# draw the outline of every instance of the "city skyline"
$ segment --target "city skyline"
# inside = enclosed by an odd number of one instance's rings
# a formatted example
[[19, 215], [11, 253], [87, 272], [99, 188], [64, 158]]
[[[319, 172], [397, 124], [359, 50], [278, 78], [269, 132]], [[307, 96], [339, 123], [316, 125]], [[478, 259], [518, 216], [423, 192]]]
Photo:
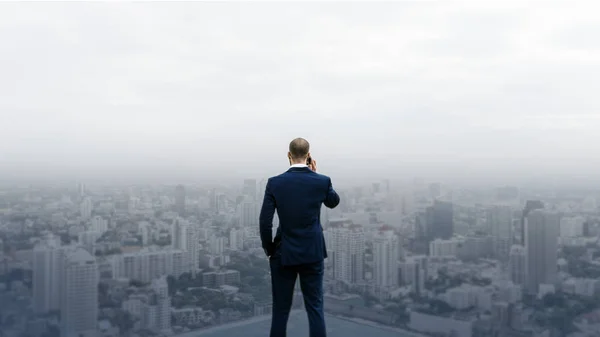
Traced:
[[[0, 337], [257, 337], [283, 330], [289, 308], [289, 337], [328, 332], [327, 337], [599, 337], [600, 333], [600, 91], [600, 3], [591, 1], [365, 2], [0, 2]], [[295, 286], [286, 274], [301, 268]]]

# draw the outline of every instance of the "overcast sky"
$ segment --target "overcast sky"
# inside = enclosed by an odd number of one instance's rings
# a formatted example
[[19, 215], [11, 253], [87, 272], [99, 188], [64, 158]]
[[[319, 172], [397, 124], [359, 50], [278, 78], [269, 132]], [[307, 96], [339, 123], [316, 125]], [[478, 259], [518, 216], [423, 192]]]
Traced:
[[599, 5], [589, 2], [471, 2], [353, 3], [0, 3], [0, 171], [20, 174], [129, 174], [177, 172], [194, 176], [228, 175], [265, 176], [285, 170], [287, 145], [293, 137], [307, 137], [323, 173], [348, 177], [361, 174], [383, 175], [396, 180], [395, 175], [419, 174], [439, 178], [452, 174], [491, 176], [528, 174], [543, 167], [543, 173], [591, 174], [600, 164], [600, 36]]

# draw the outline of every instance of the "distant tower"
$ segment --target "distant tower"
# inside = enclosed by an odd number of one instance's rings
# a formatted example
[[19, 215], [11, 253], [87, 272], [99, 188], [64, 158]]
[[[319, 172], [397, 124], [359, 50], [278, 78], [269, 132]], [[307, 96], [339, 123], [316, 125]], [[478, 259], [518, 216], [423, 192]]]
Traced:
[[374, 260], [373, 269], [373, 273], [375, 285], [384, 288], [389, 288], [398, 286], [398, 271], [399, 241], [392, 228], [387, 226], [383, 226], [375, 237], [373, 243], [373, 256]]
[[149, 245], [151, 238], [151, 228], [149, 223], [145, 221], [143, 221], [139, 223], [138, 228], [138, 233], [141, 234], [142, 240], [142, 245], [145, 246]]
[[78, 195], [81, 199], [82, 198], [86, 195], [86, 187], [84, 183], [79, 183], [77, 187], [78, 191]]
[[87, 219], [91, 218], [93, 206], [92, 205], [91, 199], [89, 197], [85, 197], [82, 201], [80, 205], [80, 214], [83, 219]]
[[437, 238], [444, 239], [449, 239], [453, 236], [454, 226], [453, 204], [448, 202], [444, 202], [436, 200], [433, 205], [427, 208], [425, 217], [427, 234], [428, 240], [433, 240]]
[[34, 247], [33, 252], [32, 278], [33, 308], [35, 312], [41, 314], [60, 309], [60, 294], [62, 278], [61, 261], [63, 251], [61, 245], [60, 238], [50, 234], [41, 242]]
[[425, 288], [425, 281], [428, 276], [427, 272], [428, 264], [428, 256], [410, 256], [406, 261], [399, 263], [399, 267], [400, 273], [399, 279], [404, 285], [408, 285], [412, 286], [412, 292], [417, 294], [421, 294]]
[[242, 191], [242, 195], [246, 196], [253, 201], [256, 200], [257, 196], [257, 183], [255, 179], [245, 179], [244, 182]]
[[258, 209], [257, 204], [253, 200], [247, 199], [240, 204], [238, 210], [238, 214], [240, 221], [240, 227], [247, 227], [251, 226], [258, 225]]
[[259, 205], [259, 207], [263, 205], [262, 204], [264, 197], [266, 187], [267, 179], [262, 179], [258, 182], [257, 197], [257, 201]]
[[175, 191], [175, 205], [176, 211], [179, 215], [180, 216], [185, 216], [186, 207], [186, 198], [185, 187], [182, 185], [177, 185]]
[[559, 235], [560, 221], [560, 217], [558, 213], [549, 212], [541, 210], [533, 210], [528, 215], [525, 221], [525, 240], [526, 262], [526, 290], [532, 294], [537, 294], [540, 284], [554, 284], [557, 279], [557, 243]]
[[95, 258], [83, 249], [79, 248], [67, 253], [64, 260], [63, 279], [64, 286], [63, 288], [61, 306], [61, 337], [94, 337], [97, 333], [98, 296], [99, 271]]
[[156, 329], [162, 332], [169, 332], [171, 328], [171, 303], [168, 292], [168, 283], [166, 279], [166, 275], [152, 281], [151, 287], [154, 292], [154, 302], [156, 305], [156, 316], [155, 325]]
[[185, 252], [186, 260], [186, 266], [185, 270], [191, 272], [194, 277], [199, 267], [199, 229], [195, 226], [192, 225], [187, 221], [181, 218], [178, 218], [173, 221], [171, 236], [172, 244], [172, 248], [182, 250]]
[[362, 226], [353, 224], [348, 221], [336, 221], [330, 223], [325, 233], [326, 245], [331, 252], [330, 258], [332, 262], [333, 276], [334, 280], [339, 281], [343, 281], [349, 284], [355, 284], [364, 280], [364, 262], [365, 234]]
[[230, 250], [234, 251], [243, 250], [244, 244], [244, 233], [243, 229], [238, 229], [234, 228], [230, 230], [229, 240]]
[[526, 253], [524, 247], [519, 245], [512, 245], [509, 256], [509, 268], [510, 278], [513, 283], [521, 286], [525, 285], [526, 267], [525, 263], [526, 261]]
[[502, 261], [506, 261], [509, 255], [509, 251], [512, 244], [513, 235], [512, 224], [513, 213], [511, 208], [506, 206], [497, 206], [487, 210], [487, 222], [492, 236], [494, 257]]
[[525, 225], [526, 219], [529, 213], [534, 210], [539, 209], [544, 209], [544, 205], [541, 201], [537, 200], [528, 200], [523, 210], [521, 220], [519, 233], [520, 235], [520, 242], [524, 247], [525, 245]]

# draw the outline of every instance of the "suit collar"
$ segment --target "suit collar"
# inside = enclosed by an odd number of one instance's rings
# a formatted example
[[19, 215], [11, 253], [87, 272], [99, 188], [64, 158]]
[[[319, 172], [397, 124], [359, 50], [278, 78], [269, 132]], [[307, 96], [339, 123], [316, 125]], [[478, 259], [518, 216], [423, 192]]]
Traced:
[[287, 172], [313, 172], [307, 166], [299, 167], [295, 167], [293, 166], [289, 168]]

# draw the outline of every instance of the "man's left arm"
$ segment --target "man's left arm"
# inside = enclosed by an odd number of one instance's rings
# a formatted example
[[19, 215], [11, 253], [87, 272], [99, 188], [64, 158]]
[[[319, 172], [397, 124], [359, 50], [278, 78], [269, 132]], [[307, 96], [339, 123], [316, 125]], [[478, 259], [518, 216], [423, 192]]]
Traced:
[[264, 198], [260, 213], [259, 220], [260, 237], [261, 237], [262, 246], [267, 256], [271, 256], [274, 252], [273, 236], [272, 231], [274, 214], [276, 210], [276, 204], [274, 196], [271, 190], [272, 186], [271, 179], [269, 179], [266, 185]]

